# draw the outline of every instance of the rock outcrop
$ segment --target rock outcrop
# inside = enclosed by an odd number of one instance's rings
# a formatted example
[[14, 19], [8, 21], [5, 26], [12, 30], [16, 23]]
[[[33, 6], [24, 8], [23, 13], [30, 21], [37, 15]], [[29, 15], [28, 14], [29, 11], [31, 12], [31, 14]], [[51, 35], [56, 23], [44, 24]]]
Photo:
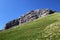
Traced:
[[23, 16], [19, 17], [21, 18], [15, 19], [7, 23], [6, 24], [5, 29], [8, 29], [14, 26], [22, 24], [27, 22], [32, 21], [38, 18], [51, 14], [55, 12], [57, 12], [52, 10], [46, 9], [40, 9], [42, 10], [39, 9], [37, 10], [33, 10], [27, 13]]
[[17, 19], [15, 19], [7, 23], [6, 24], [5, 29], [9, 29], [10, 28], [13, 26], [19, 25], [19, 20]]

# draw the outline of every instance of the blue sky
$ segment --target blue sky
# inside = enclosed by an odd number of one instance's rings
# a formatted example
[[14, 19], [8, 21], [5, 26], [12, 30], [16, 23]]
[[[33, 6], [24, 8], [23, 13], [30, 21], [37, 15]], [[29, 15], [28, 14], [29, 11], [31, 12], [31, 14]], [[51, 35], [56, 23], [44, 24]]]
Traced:
[[29, 11], [32, 10], [38, 9], [47, 8], [54, 10], [60, 11], [60, 0], [0, 0], [0, 30], [4, 28], [5, 24], [11, 20], [15, 19]]

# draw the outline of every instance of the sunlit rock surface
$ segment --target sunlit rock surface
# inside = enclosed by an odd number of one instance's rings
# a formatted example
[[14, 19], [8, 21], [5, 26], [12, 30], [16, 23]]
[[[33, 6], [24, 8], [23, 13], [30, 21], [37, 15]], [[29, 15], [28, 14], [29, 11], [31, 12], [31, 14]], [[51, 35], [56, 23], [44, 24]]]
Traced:
[[13, 20], [7, 23], [6, 24], [5, 29], [8, 29], [14, 26], [22, 24], [28, 22], [32, 21], [36, 19], [47, 15], [52, 14], [55, 12], [57, 12], [52, 10], [46, 9], [40, 9], [42, 10], [38, 9], [36, 10], [32, 10], [24, 15], [25, 16], [22, 16], [19, 18]]

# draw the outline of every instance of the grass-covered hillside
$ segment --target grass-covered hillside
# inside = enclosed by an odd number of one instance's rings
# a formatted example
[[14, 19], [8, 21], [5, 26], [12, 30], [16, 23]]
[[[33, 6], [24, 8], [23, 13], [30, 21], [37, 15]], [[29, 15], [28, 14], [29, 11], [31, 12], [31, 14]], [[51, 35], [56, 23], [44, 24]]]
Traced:
[[20, 25], [19, 25], [16, 27], [6, 30], [0, 32], [0, 40], [60, 40], [60, 14], [59, 13], [55, 13], [41, 18], [38, 18], [38, 19], [31, 22]]

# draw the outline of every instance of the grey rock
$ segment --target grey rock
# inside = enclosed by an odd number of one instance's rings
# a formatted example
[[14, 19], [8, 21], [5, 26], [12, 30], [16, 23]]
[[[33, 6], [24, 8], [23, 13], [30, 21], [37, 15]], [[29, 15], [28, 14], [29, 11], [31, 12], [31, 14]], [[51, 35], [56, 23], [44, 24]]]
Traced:
[[6, 24], [5, 29], [8, 29], [14, 26], [22, 24], [27, 22], [32, 21], [36, 19], [47, 15], [52, 14], [55, 12], [57, 12], [52, 10], [46, 9], [40, 9], [42, 10], [38, 9], [37, 10], [33, 10], [27, 13], [23, 16], [19, 17], [21, 18], [15, 19], [7, 23]]
[[5, 29], [8, 29], [12, 27], [13, 26], [19, 25], [19, 23], [18, 19], [15, 19], [7, 23], [6, 24]]

